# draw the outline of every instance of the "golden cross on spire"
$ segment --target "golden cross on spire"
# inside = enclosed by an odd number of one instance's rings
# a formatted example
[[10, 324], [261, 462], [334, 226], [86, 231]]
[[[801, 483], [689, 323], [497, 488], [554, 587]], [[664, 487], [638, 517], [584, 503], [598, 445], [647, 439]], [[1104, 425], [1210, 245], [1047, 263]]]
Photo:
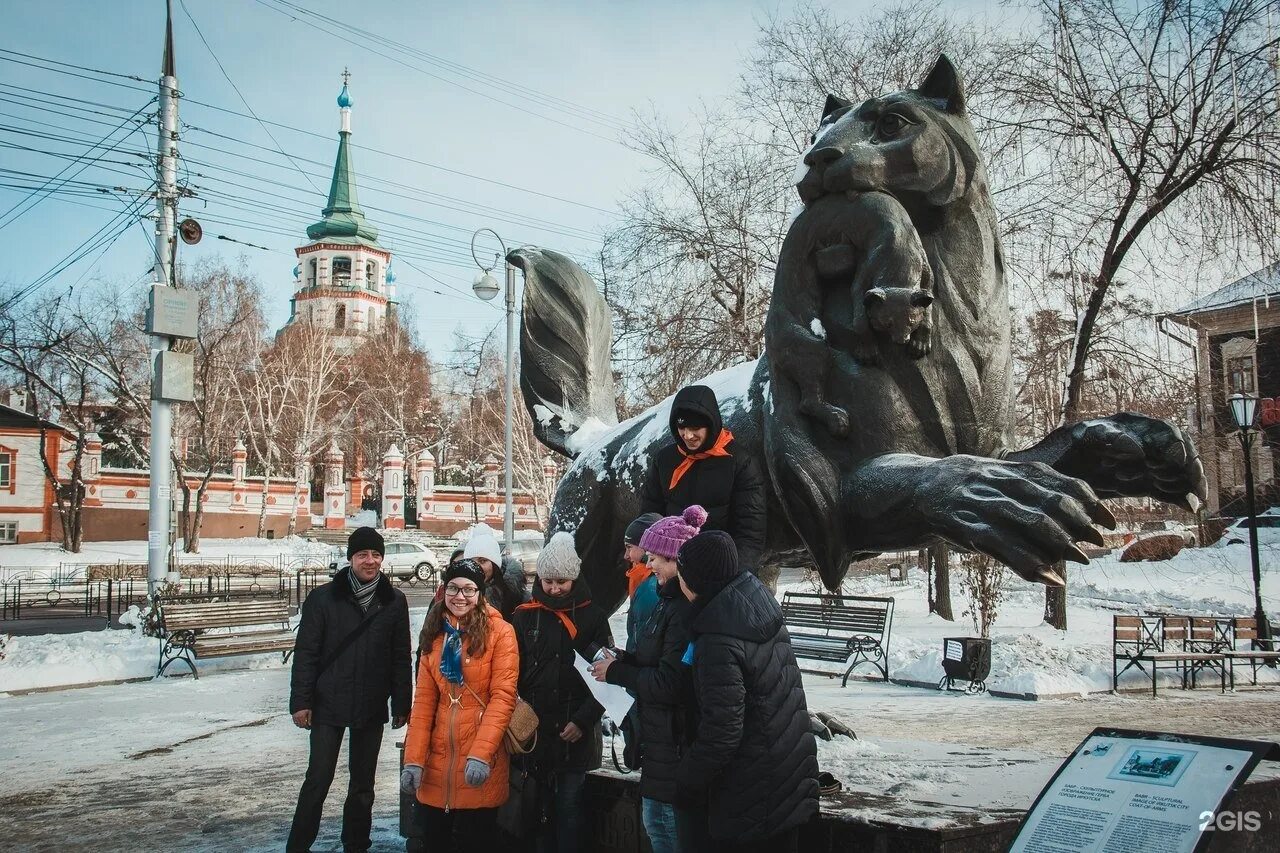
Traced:
[[344, 83], [344, 88], [347, 84], [350, 76], [349, 70], [344, 66], [344, 70], [341, 75]]

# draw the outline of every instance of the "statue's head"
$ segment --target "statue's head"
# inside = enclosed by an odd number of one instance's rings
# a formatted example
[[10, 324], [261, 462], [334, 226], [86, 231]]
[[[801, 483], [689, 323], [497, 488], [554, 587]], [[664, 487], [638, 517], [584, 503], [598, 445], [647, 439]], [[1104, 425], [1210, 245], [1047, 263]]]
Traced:
[[824, 195], [852, 190], [876, 190], [895, 195], [905, 202], [914, 197], [934, 206], [948, 205], [965, 195], [982, 174], [976, 138], [966, 113], [964, 86], [955, 68], [946, 56], [942, 54], [919, 87], [873, 98], [856, 105], [829, 94], [814, 142], [803, 158], [808, 169], [796, 187], [806, 204]]

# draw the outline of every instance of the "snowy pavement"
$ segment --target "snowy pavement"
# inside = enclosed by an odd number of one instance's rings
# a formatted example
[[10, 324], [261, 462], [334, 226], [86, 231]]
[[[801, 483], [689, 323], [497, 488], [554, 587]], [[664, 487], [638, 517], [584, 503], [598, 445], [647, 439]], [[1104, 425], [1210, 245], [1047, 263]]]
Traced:
[[[198, 680], [181, 678], [0, 698], [0, 768], [0, 848], [26, 851], [99, 850], [267, 851], [282, 847], [307, 759], [307, 735], [293, 726], [287, 715], [288, 669], [279, 668], [210, 673]], [[1208, 734], [1280, 737], [1273, 690], [1245, 691], [1225, 697], [1210, 689], [1152, 699], [1119, 697], [1034, 703], [924, 691], [891, 685], [853, 683], [845, 689], [821, 677], [806, 678], [810, 704], [836, 712], [856, 729], [861, 740], [820, 743], [820, 765], [842, 779], [847, 790], [892, 796], [900, 810], [914, 810], [923, 822], [945, 820], [948, 805], [993, 810], [1025, 808], [1064, 755], [1098, 724]], [[375, 809], [375, 850], [403, 850], [398, 834], [397, 733], [387, 730], [381, 755]], [[329, 797], [318, 851], [336, 850], [346, 772], [341, 770]]]

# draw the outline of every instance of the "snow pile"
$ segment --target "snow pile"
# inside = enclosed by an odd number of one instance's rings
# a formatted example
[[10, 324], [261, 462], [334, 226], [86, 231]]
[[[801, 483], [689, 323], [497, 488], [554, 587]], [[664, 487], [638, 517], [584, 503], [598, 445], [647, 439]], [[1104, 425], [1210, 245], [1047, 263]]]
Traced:
[[593, 446], [602, 437], [610, 433], [612, 427], [594, 417], [590, 417], [570, 435], [565, 439], [565, 449], [575, 456]]
[[0, 660], [0, 692], [33, 689], [55, 686], [149, 677], [155, 673], [161, 645], [160, 639], [144, 637], [134, 631], [103, 630], [73, 634], [20, 636], [10, 638], [4, 660]]

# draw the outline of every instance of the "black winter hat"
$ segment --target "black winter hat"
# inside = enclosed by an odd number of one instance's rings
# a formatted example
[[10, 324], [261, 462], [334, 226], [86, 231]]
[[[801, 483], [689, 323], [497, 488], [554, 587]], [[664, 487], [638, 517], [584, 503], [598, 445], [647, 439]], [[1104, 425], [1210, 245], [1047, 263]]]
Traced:
[[736, 545], [730, 535], [724, 531], [714, 530], [701, 532], [684, 543], [677, 555], [677, 569], [680, 576], [691, 591], [700, 596], [713, 594], [733, 580], [741, 572]]
[[711, 419], [706, 415], [701, 412], [687, 409], [681, 409], [676, 411], [674, 419], [677, 427], [683, 427], [695, 429], [702, 428], [710, 428], [712, 425]]
[[441, 589], [453, 579], [457, 578], [466, 579], [474, 582], [479, 589], [479, 596], [483, 598], [485, 591], [485, 572], [474, 559], [462, 559], [449, 566], [444, 573], [441, 583]]
[[347, 546], [347, 560], [351, 559], [355, 553], [365, 550], [374, 550], [385, 557], [385, 547], [383, 537], [373, 528], [365, 526], [356, 529], [349, 536]]
[[642, 515], [632, 521], [627, 527], [624, 534], [624, 542], [629, 545], [638, 545], [642, 536], [647, 529], [663, 517], [660, 513], [650, 512]]

